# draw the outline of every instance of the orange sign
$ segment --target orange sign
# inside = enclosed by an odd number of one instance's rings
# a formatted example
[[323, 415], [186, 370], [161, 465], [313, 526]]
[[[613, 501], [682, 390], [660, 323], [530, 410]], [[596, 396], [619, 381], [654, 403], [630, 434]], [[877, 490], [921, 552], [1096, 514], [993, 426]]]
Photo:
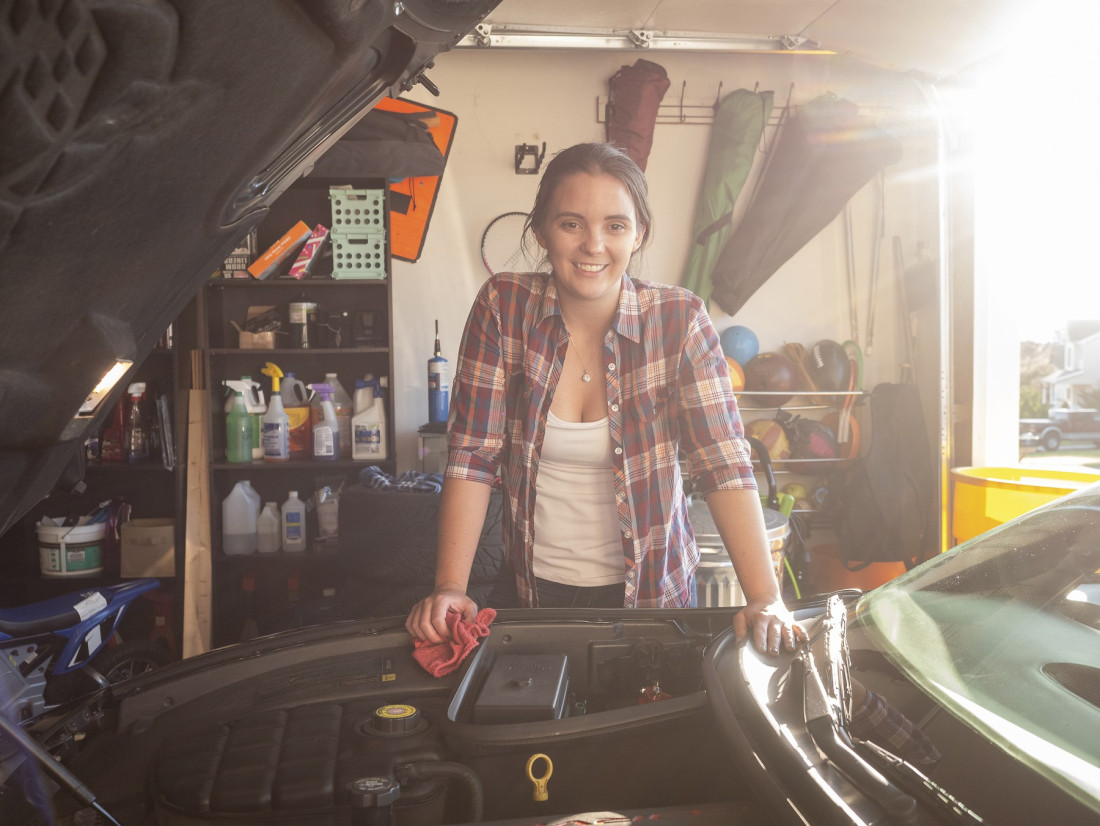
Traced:
[[[412, 176], [389, 184], [390, 236], [391, 256], [412, 262], [417, 261], [421, 254], [426, 233], [434, 207], [442, 175], [436, 176]], [[376, 105], [376, 109], [391, 112], [422, 115], [429, 128], [430, 133], [446, 162], [458, 118], [452, 113], [422, 105], [400, 98], [396, 99], [385, 97]]]

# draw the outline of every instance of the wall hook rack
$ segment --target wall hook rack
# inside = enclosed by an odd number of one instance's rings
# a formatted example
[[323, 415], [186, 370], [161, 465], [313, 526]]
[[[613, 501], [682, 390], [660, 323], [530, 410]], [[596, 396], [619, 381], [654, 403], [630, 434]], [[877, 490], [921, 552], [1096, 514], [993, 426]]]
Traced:
[[[541, 146], [541, 153], [538, 146], [531, 144], [521, 144], [515, 146], [514, 169], [516, 174], [536, 174], [539, 172], [546, 153], [546, 142], [544, 141]], [[533, 166], [523, 166], [527, 157], [531, 157], [533, 160]]]

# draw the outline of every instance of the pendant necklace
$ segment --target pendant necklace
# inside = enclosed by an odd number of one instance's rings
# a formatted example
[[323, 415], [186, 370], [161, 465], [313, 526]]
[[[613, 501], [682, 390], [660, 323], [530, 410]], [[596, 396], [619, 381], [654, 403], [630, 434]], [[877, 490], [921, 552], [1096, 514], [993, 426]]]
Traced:
[[578, 359], [582, 359], [583, 372], [581, 379], [583, 382], [588, 383], [592, 380], [587, 364], [584, 364], [579, 350], [570, 336], [570, 343], [573, 345], [574, 349], [578, 354]]

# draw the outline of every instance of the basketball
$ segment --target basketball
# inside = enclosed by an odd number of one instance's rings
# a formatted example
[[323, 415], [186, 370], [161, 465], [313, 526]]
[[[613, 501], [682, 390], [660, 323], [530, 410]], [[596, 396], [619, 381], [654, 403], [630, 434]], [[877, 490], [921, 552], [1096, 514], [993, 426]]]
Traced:
[[[797, 367], [791, 359], [779, 353], [768, 352], [757, 355], [744, 366], [746, 392], [760, 391], [785, 393], [800, 390]], [[792, 395], [779, 395], [775, 396], [749, 396], [750, 403], [757, 406], [778, 407], [790, 400]]]
[[726, 356], [733, 359], [743, 366], [759, 354], [759, 343], [756, 335], [748, 328], [741, 325], [734, 325], [723, 331], [720, 336], [721, 347]]
[[824, 391], [848, 391], [851, 372], [851, 366], [847, 353], [841, 345], [831, 340], [821, 340], [814, 344], [807, 355], [806, 367], [816, 389]]
[[767, 451], [770, 458], [776, 460], [784, 460], [790, 456], [790, 445], [786, 432], [780, 424], [773, 419], [757, 419], [745, 425], [745, 433], [761, 442]]
[[726, 361], [732, 388], [735, 393], [741, 392], [745, 386], [745, 376], [744, 371], [739, 362], [726, 355]]

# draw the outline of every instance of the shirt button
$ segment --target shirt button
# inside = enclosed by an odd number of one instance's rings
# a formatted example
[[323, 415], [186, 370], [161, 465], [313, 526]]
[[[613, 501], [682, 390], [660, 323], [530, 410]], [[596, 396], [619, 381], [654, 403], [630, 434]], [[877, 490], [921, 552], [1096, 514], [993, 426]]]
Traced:
[[612, 404], [610, 408], [612, 412], [617, 412], [619, 409], [619, 405], [617, 404]]
[[613, 371], [617, 368], [614, 362], [608, 364], [608, 369], [609, 371]]
[[616, 502], [621, 503], [625, 501], [625, 496], [621, 493], [617, 493], [616, 496]]
[[617, 455], [622, 455], [623, 451], [621, 447], [616, 447], [613, 452]]
[[626, 530], [625, 532], [624, 530], [623, 536], [627, 539], [631, 539], [632, 537], [632, 533], [630, 530]]

